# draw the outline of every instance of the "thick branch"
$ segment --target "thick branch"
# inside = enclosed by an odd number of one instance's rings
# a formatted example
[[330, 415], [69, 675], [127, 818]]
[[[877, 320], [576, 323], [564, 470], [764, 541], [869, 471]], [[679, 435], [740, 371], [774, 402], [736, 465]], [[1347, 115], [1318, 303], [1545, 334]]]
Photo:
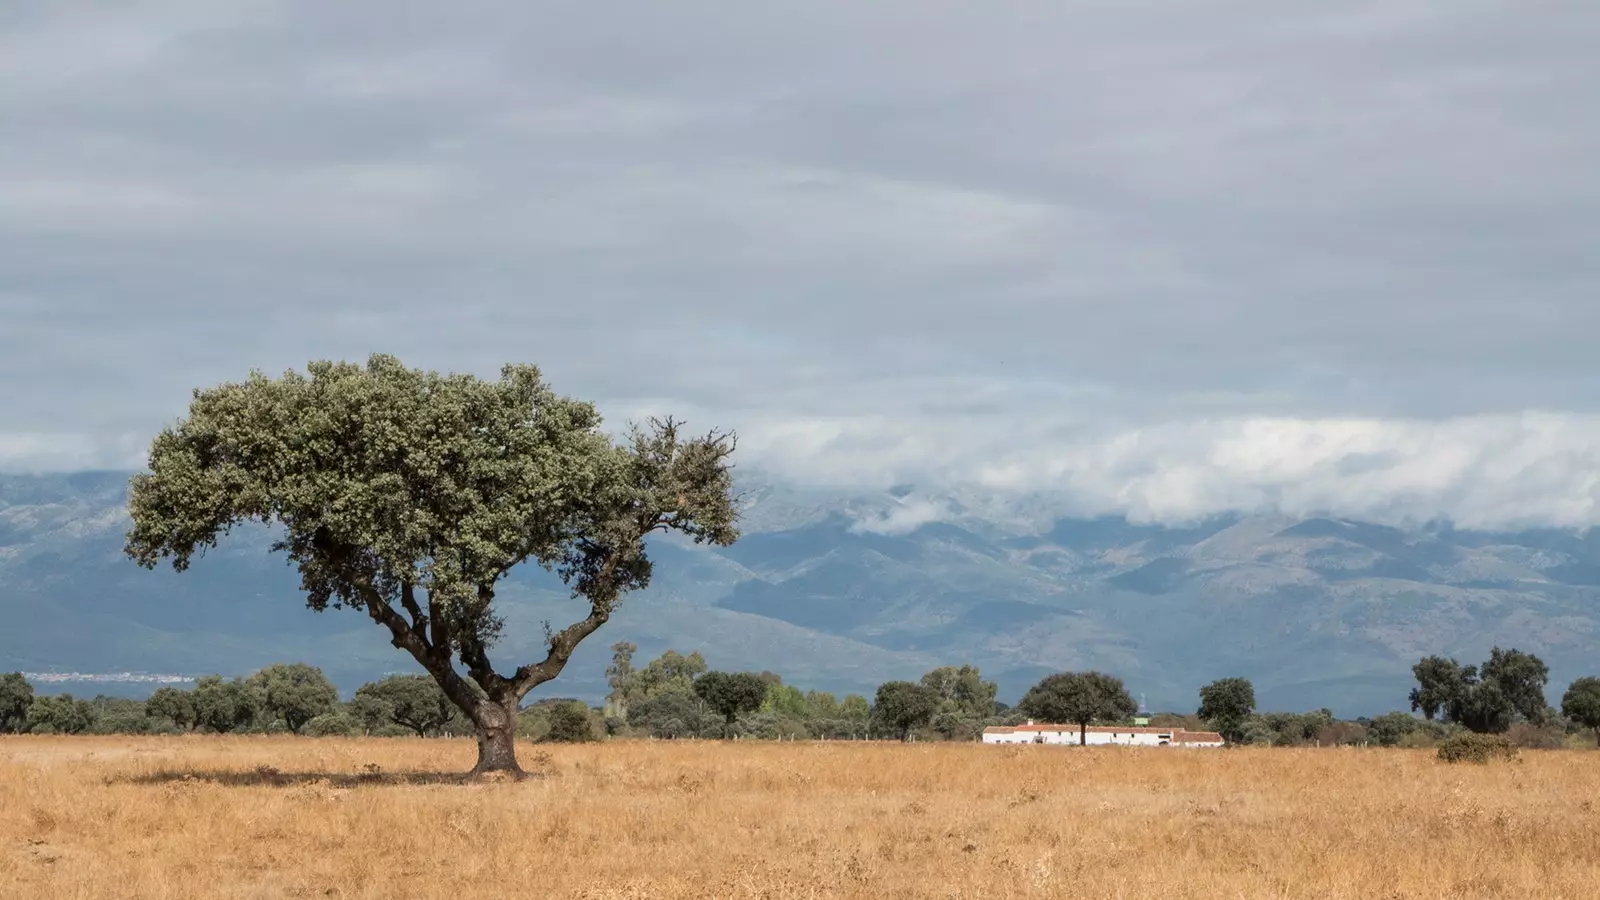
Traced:
[[577, 645], [604, 624], [609, 619], [609, 611], [596, 603], [592, 608], [588, 617], [567, 627], [553, 636], [550, 642], [550, 649], [545, 659], [538, 663], [519, 667], [510, 680], [513, 693], [519, 699], [533, 688], [557, 677], [569, 660]]
[[401, 603], [411, 617], [411, 630], [418, 636], [426, 640], [426, 618], [423, 614], [416, 600], [413, 584], [403, 583], [401, 591]]
[[376, 590], [369, 586], [361, 586], [359, 591], [369, 617], [390, 630], [394, 647], [406, 650], [432, 675], [449, 698], [464, 710], [472, 710], [478, 699], [450, 664], [447, 647], [442, 657], [419, 629], [414, 631], [402, 616], [393, 609]]

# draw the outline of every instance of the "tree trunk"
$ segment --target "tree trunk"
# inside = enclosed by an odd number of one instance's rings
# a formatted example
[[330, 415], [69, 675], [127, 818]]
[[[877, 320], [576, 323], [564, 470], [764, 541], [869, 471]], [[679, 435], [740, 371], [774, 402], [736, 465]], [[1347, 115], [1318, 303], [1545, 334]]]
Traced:
[[1600, 746], [1600, 728], [1596, 728], [1595, 731], [1597, 743], [1597, 746]]
[[1080, 746], [1086, 746], [1086, 733], [1087, 723], [1080, 723]]
[[478, 760], [470, 774], [473, 778], [481, 778], [492, 773], [501, 773], [518, 780], [525, 778], [525, 773], [518, 764], [515, 751], [516, 716], [514, 700], [504, 705], [484, 699], [474, 708], [472, 718], [474, 722], [479, 753]]

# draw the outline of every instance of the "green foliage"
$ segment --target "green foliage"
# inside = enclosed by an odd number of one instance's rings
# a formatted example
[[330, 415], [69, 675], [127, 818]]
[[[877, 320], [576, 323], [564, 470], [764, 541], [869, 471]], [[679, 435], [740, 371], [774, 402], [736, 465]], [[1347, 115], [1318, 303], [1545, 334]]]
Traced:
[[191, 694], [196, 724], [218, 733], [225, 733], [244, 730], [254, 722], [260, 711], [260, 695], [246, 682], [239, 679], [224, 681], [220, 676], [212, 675], [200, 678]]
[[1419, 685], [1410, 692], [1411, 708], [1431, 720], [1437, 716], [1479, 733], [1504, 733], [1520, 718], [1535, 724], [1543, 722], [1547, 709], [1543, 689], [1548, 680], [1548, 667], [1538, 657], [1513, 649], [1507, 651], [1495, 646], [1483, 667], [1461, 666], [1454, 660], [1437, 656], [1425, 657], [1412, 668]]
[[20, 733], [28, 729], [28, 710], [34, 699], [34, 690], [32, 686], [20, 672], [0, 675], [0, 733]]
[[1422, 728], [1422, 723], [1413, 715], [1404, 712], [1396, 711], [1376, 717], [1369, 722], [1367, 727], [1369, 742], [1386, 747], [1398, 746], [1405, 737]]
[[1577, 725], [1594, 730], [1597, 740], [1600, 741], [1600, 678], [1592, 676], [1585, 676], [1574, 681], [1563, 694], [1561, 713]]
[[805, 718], [811, 710], [804, 693], [794, 686], [782, 684], [766, 685], [763, 699], [760, 705], [761, 711], [772, 712], [796, 718]]
[[563, 743], [576, 743], [597, 740], [589, 708], [581, 702], [571, 701], [550, 704], [545, 711], [549, 722], [549, 728], [544, 740]]
[[397, 675], [362, 685], [356, 692], [353, 703], [355, 713], [369, 729], [376, 730], [388, 725], [398, 725], [411, 730], [420, 738], [439, 734], [450, 721], [455, 711], [449, 699], [432, 678], [420, 675]]
[[89, 731], [96, 734], [145, 734], [171, 729], [164, 721], [151, 719], [147, 713], [145, 703], [129, 698], [108, 697], [101, 695], [90, 700], [92, 723]]
[[1088, 725], [1098, 722], [1120, 722], [1136, 714], [1138, 707], [1119, 678], [1096, 671], [1060, 673], [1048, 676], [1028, 690], [1018, 707], [1027, 715], [1041, 721], [1056, 723], [1071, 723], [1080, 725], [1080, 744], [1086, 741], [1085, 730]]
[[1455, 734], [1442, 741], [1438, 746], [1437, 757], [1444, 762], [1453, 763], [1466, 762], [1484, 764], [1496, 759], [1509, 761], [1517, 758], [1518, 751], [1505, 736], [1497, 734], [1477, 733], [1468, 731]]
[[1218, 679], [1202, 687], [1199, 692], [1201, 702], [1196, 715], [1208, 723], [1229, 742], [1241, 742], [1244, 725], [1254, 711], [1256, 701], [1252, 683], [1247, 679], [1239, 677]]
[[69, 692], [58, 695], [36, 696], [28, 708], [27, 719], [28, 730], [34, 733], [53, 734], [80, 734], [90, 730], [94, 723], [94, 710], [89, 701], [74, 698]]
[[675, 650], [669, 649], [633, 674], [628, 694], [635, 699], [647, 698], [663, 692], [675, 691], [682, 693], [692, 693], [694, 680], [707, 671], [706, 661], [698, 650], [686, 656]]
[[331, 713], [338, 702], [337, 690], [320, 669], [301, 663], [273, 665], [263, 669], [250, 678], [251, 687], [261, 696], [261, 711], [269, 718], [281, 720], [290, 731], [298, 734], [311, 719]]
[[[365, 366], [319, 361], [275, 379], [254, 372], [244, 381], [195, 392], [187, 417], [154, 438], [147, 472], [132, 479], [126, 553], [148, 569], [167, 559], [179, 571], [238, 524], [254, 520], [280, 526], [283, 537], [273, 546], [298, 567], [308, 607], [359, 609], [384, 629], [496, 743], [498, 767], [509, 755], [508, 713], [531, 688], [559, 675], [577, 644], [605, 623], [624, 594], [647, 585], [651, 571], [644, 540], [656, 531], [679, 531], [696, 541], [726, 545], [737, 539], [729, 458], [735, 446], [730, 434], [684, 439], [671, 418], [632, 429], [621, 447], [604, 434], [594, 405], [554, 395], [533, 366], [506, 366], [496, 382], [408, 369], [392, 356], [373, 355]], [[514, 567], [530, 559], [555, 570], [590, 609], [586, 618], [548, 636], [545, 658], [503, 676], [488, 661], [503, 624], [494, 604], [496, 584]], [[488, 700], [467, 686], [469, 676]]]
[[881, 685], [878, 689], [872, 714], [879, 726], [903, 740], [908, 740], [913, 729], [928, 724], [938, 709], [940, 698], [935, 690], [923, 684], [903, 681], [893, 681]]
[[191, 692], [171, 687], [163, 687], [158, 689], [146, 700], [145, 707], [147, 717], [170, 722], [178, 729], [187, 730], [197, 727], [198, 721], [193, 696]]
[[653, 737], [668, 739], [715, 736], [723, 731], [725, 724], [723, 720], [710, 711], [709, 707], [689, 690], [675, 688], [660, 691], [630, 706], [628, 713], [628, 725]]
[[930, 721], [932, 728], [947, 740], [974, 740], [980, 735], [985, 722], [995, 716], [997, 683], [982, 680], [979, 668], [969, 665], [940, 667], [930, 671], [922, 677], [921, 684], [934, 691], [939, 698], [938, 707]]
[[[718, 715], [722, 716], [731, 736], [732, 727], [739, 715], [766, 708], [764, 702], [770, 700], [770, 691], [780, 688], [771, 688], [755, 673], [728, 673], [717, 671], [708, 671], [694, 682], [693, 693]], [[804, 708], [804, 702], [802, 697], [799, 704]]]

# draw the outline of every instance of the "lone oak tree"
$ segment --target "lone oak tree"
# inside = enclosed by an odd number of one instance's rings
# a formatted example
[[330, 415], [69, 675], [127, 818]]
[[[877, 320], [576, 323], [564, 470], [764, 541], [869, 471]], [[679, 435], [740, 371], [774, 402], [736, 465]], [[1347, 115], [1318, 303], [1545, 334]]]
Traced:
[[1138, 708], [1120, 679], [1097, 671], [1060, 673], [1047, 676], [1029, 690], [1019, 702], [1019, 710], [1041, 721], [1074, 723], [1080, 726], [1080, 745], [1086, 745], [1086, 728], [1094, 721], [1117, 721], [1134, 715]]
[[[686, 439], [672, 418], [632, 427], [620, 446], [604, 433], [594, 405], [553, 394], [534, 365], [506, 365], [498, 381], [409, 369], [393, 356], [373, 355], [365, 365], [319, 361], [275, 379], [254, 371], [246, 381], [195, 391], [187, 417], [154, 438], [147, 472], [132, 478], [126, 554], [148, 569], [167, 559], [180, 572], [238, 524], [255, 520], [282, 528], [273, 551], [285, 551], [298, 570], [310, 609], [348, 608], [364, 612], [421, 665], [475, 726], [479, 753], [473, 775], [499, 772], [521, 777], [513, 746], [520, 701], [531, 689], [558, 676], [579, 643], [606, 623], [625, 592], [647, 586], [652, 571], [644, 540], [655, 531], [679, 531], [698, 543], [731, 544], [737, 537], [730, 461], [735, 437], [719, 432]], [[556, 572], [589, 609], [585, 617], [546, 636], [544, 657], [501, 674], [488, 659], [504, 623], [493, 607], [498, 581], [528, 559]]]

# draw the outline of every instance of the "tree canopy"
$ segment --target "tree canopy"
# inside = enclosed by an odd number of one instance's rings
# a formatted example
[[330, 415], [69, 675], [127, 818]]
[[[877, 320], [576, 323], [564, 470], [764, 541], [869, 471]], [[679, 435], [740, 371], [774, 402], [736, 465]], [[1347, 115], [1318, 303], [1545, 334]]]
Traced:
[[725, 726], [730, 730], [740, 714], [760, 709], [768, 693], [768, 684], [754, 673], [729, 673], [710, 670], [694, 681], [693, 692], [719, 715], [724, 718]]
[[453, 705], [434, 680], [424, 675], [397, 675], [360, 686], [354, 697], [355, 708], [369, 728], [393, 724], [412, 730], [420, 737], [438, 734], [452, 718]]
[[1138, 707], [1119, 678], [1096, 671], [1059, 673], [1047, 676], [1029, 690], [1019, 703], [1019, 708], [1027, 715], [1046, 722], [1071, 723], [1080, 725], [1080, 745], [1085, 744], [1087, 725], [1097, 722], [1117, 722], [1136, 714]]
[[[519, 773], [513, 745], [516, 708], [529, 690], [558, 676], [579, 643], [607, 622], [624, 593], [648, 585], [651, 571], [644, 540], [654, 532], [679, 531], [695, 541], [726, 545], [737, 539], [731, 472], [732, 436], [715, 432], [689, 439], [672, 418], [632, 427], [621, 446], [603, 432], [594, 405], [554, 394], [533, 365], [505, 366], [498, 381], [409, 369], [393, 356], [375, 355], [364, 365], [321, 361], [274, 379], [254, 372], [245, 381], [195, 391], [187, 416], [153, 439], [147, 472], [132, 479], [127, 554], [148, 569], [167, 559], [180, 572], [234, 528], [249, 521], [275, 525], [281, 534], [273, 546], [298, 567], [308, 606], [315, 610], [349, 608], [363, 612], [435, 679], [446, 695], [474, 721], [479, 741], [478, 771]], [[544, 657], [502, 672], [488, 657], [504, 624], [494, 605], [497, 583], [529, 559], [556, 572], [589, 610], [580, 620], [548, 634]]]
[[937, 691], [923, 684], [904, 681], [891, 681], [880, 686], [877, 691], [873, 714], [880, 724], [894, 733], [902, 740], [908, 740], [913, 729], [928, 724], [938, 709], [939, 695]]
[[1201, 703], [1196, 715], [1209, 723], [1229, 742], [1242, 742], [1244, 725], [1254, 711], [1256, 702], [1253, 684], [1247, 679], [1240, 677], [1231, 677], [1216, 680], [1202, 687], [1199, 692]]
[[26, 730], [28, 710], [34, 699], [34, 689], [21, 672], [0, 675], [0, 733], [18, 733]]
[[1585, 676], [1574, 681], [1563, 695], [1561, 708], [1562, 714], [1575, 723], [1595, 731], [1597, 742], [1600, 742], [1600, 678], [1592, 676]]
[[320, 669], [302, 663], [269, 665], [251, 677], [251, 685], [260, 694], [262, 711], [273, 719], [281, 720], [291, 732], [298, 734], [311, 719], [332, 712], [338, 700], [337, 690]]
[[1499, 733], [1508, 730], [1519, 716], [1534, 724], [1543, 723], [1547, 709], [1543, 689], [1548, 680], [1548, 667], [1538, 657], [1519, 650], [1494, 647], [1488, 660], [1481, 666], [1461, 666], [1456, 660], [1439, 656], [1424, 657], [1412, 668], [1418, 684], [1409, 695], [1411, 709], [1422, 713], [1429, 720], [1439, 717], [1479, 733]]

